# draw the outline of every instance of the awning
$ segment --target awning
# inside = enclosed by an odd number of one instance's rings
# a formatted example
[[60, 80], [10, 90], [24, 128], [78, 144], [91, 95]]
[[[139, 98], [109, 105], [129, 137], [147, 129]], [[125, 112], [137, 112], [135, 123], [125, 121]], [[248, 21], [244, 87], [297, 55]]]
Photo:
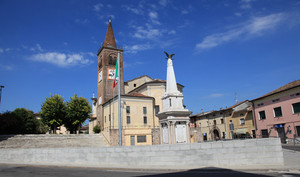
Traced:
[[240, 128], [242, 129], [237, 129], [235, 133], [238, 135], [241, 134], [246, 134], [247, 130], [246, 128]]

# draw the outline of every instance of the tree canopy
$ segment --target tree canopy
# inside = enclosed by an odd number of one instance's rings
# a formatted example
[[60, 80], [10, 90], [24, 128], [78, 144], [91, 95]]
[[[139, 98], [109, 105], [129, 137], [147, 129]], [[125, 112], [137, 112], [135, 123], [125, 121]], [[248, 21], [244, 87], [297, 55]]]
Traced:
[[66, 105], [64, 102], [64, 98], [63, 98], [59, 95], [51, 95], [50, 97], [46, 97], [46, 101], [42, 104], [41, 111], [40, 116], [41, 114], [42, 120], [43, 122], [49, 126], [54, 133], [56, 133], [56, 129], [57, 127], [62, 125], [66, 115]]
[[75, 95], [69, 99], [71, 100], [65, 104], [67, 104], [67, 107], [66, 116], [63, 122], [65, 126], [71, 133], [75, 133], [80, 127], [87, 118], [88, 118], [90, 113], [91, 113], [91, 107], [87, 99], [82, 97], [78, 97], [77, 94], [73, 94]]
[[48, 127], [44, 125], [41, 121], [41, 120], [36, 119], [36, 118], [33, 112], [24, 108], [17, 108], [12, 112], [4, 112], [6, 113], [0, 115], [0, 134], [37, 134], [46, 133], [48, 129]]

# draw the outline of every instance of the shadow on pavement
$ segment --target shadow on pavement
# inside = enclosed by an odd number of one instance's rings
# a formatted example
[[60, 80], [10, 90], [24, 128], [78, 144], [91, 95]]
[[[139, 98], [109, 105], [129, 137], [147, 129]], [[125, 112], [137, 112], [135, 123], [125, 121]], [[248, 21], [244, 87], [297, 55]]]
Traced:
[[[143, 175], [139, 177], [158, 177], [162, 176], [167, 177], [179, 177], [183, 176], [194, 177], [198, 176], [203, 177], [221, 177], [219, 176], [226, 177], [265, 177], [276, 176], [280, 176], [284, 175], [276, 172], [256, 171], [252, 173], [250, 172], [235, 171], [235, 170], [220, 168], [213, 167], [209, 167], [207, 168], [193, 169], [191, 170], [179, 172], [175, 172], [158, 174], [148, 175]], [[285, 175], [292, 176], [300, 176], [299, 174], [285, 173]]]

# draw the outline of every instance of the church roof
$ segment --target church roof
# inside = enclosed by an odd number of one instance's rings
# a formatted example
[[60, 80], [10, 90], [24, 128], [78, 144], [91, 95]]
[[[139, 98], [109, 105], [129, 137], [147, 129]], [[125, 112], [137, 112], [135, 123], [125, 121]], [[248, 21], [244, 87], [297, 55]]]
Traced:
[[108, 26], [104, 42], [103, 46], [108, 47], [118, 48], [117, 47], [117, 45], [116, 44], [114, 35], [113, 30], [111, 23], [111, 21], [110, 19]]
[[[129, 93], [132, 93], [141, 88], [147, 85], [155, 83], [161, 83], [165, 84], [167, 82], [164, 80], [158, 79], [154, 79], [154, 80], [147, 82], [146, 82], [138, 87], [130, 91]], [[184, 86], [178, 83], [176, 84], [182, 87], [184, 87]]]
[[122, 95], [123, 96], [136, 97], [141, 97], [148, 98], [152, 98], [154, 97], [147, 96], [140, 93], [134, 92], [131, 93]]
[[[132, 93], [126, 94], [122, 94], [121, 97], [129, 97], [144, 98], [149, 98], [154, 99], [154, 97], [147, 96], [140, 93], [134, 92]], [[110, 99], [103, 103], [103, 105], [104, 105], [112, 101], [113, 99], [112, 97], [111, 99]], [[118, 99], [118, 95], [115, 95], [114, 99], [116, 100]]]
[[279, 93], [293, 88], [298, 87], [300, 86], [300, 79], [295, 81], [294, 81], [287, 84], [281, 87], [266, 94], [262, 96], [252, 100], [253, 101], [254, 101], [264, 98], [268, 96], [273, 95], [277, 93]]
[[153, 79], [149, 76], [147, 75], [143, 75], [132, 79], [125, 82], [123, 83], [126, 84], [129, 82], [139, 79], [143, 77], [147, 77], [151, 79]]

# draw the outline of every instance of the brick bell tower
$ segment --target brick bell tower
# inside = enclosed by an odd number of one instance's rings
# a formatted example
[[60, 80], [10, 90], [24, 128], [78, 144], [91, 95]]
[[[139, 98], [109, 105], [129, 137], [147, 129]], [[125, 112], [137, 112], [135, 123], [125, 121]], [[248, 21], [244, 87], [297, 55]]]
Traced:
[[[114, 36], [111, 20], [109, 20], [109, 22], [104, 42], [97, 54], [98, 58], [98, 66], [97, 101], [97, 122], [100, 123], [100, 129], [103, 130], [104, 128], [104, 123], [103, 104], [113, 97], [113, 88], [112, 88], [115, 71], [115, 68], [117, 60], [118, 52], [120, 53], [120, 74], [119, 74], [121, 86], [121, 95], [124, 94], [124, 88], [123, 65], [123, 50], [118, 48], [117, 47]], [[118, 95], [118, 87], [117, 85], [114, 89], [114, 96]]]

